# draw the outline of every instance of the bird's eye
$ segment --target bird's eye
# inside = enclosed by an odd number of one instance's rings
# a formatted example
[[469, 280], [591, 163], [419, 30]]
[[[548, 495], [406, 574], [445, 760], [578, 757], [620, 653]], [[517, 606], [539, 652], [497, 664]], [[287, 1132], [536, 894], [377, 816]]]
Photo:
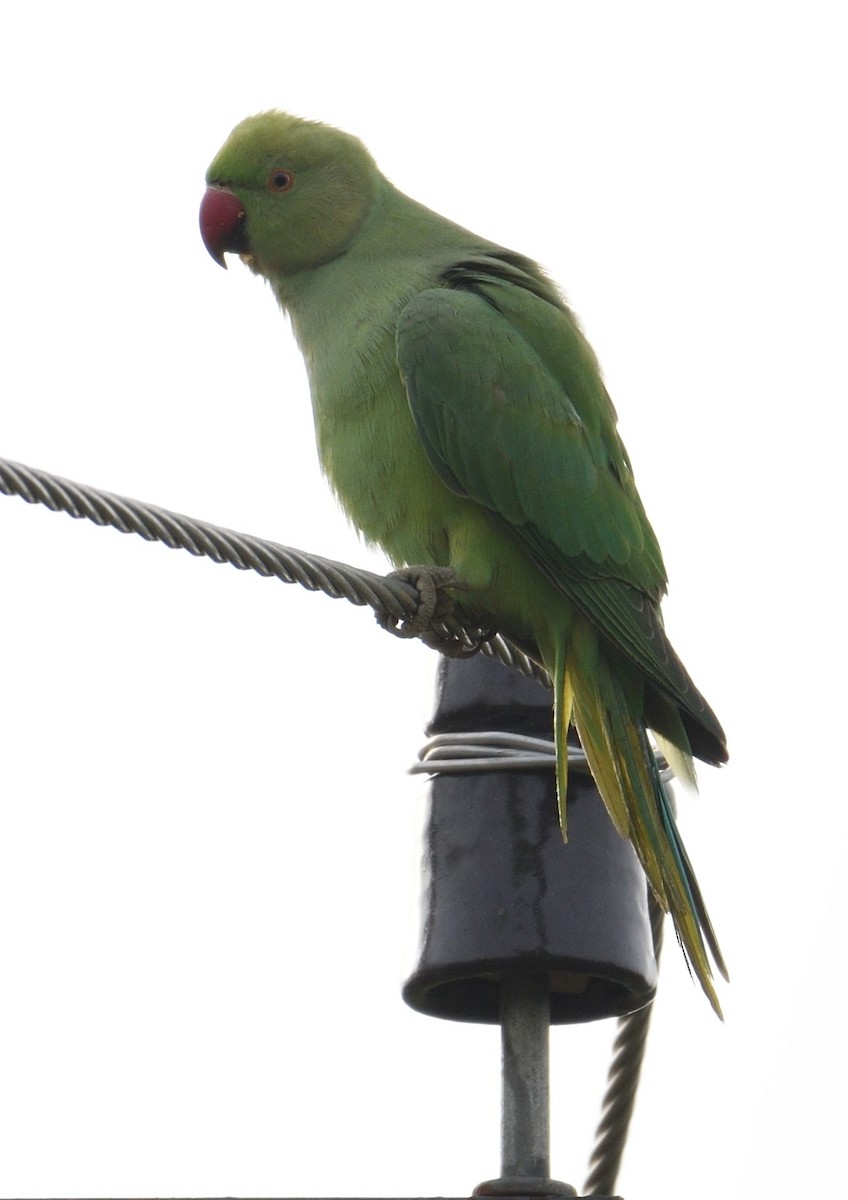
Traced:
[[268, 190], [275, 192], [285, 192], [291, 189], [294, 183], [294, 176], [292, 172], [282, 169], [274, 169], [268, 174], [267, 185]]

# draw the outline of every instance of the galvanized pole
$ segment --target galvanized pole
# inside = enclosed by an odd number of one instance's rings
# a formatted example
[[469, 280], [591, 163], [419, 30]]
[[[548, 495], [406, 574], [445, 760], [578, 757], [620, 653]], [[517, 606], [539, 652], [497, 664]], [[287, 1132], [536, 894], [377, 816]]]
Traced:
[[551, 1016], [550, 978], [546, 972], [518, 972], [505, 972], [500, 979], [500, 1016], [502, 1036], [502, 1118], [501, 1177], [479, 1185], [474, 1191], [475, 1196], [577, 1196], [572, 1186], [550, 1178], [549, 1040]]
[[541, 1181], [550, 1179], [549, 1054], [550, 996], [548, 977], [544, 974], [505, 974], [501, 982], [502, 1081], [502, 1177]]

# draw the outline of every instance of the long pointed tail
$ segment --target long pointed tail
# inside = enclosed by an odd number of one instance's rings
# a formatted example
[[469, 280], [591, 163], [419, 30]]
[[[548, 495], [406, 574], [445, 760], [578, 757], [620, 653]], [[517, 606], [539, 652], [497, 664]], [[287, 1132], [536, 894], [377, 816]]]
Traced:
[[[591, 770], [611, 817], [619, 832], [631, 841], [661, 906], [672, 915], [679, 942], [687, 959], [717, 1015], [722, 1015], [714, 985], [710, 956], [719, 972], [726, 978], [726, 968], [692, 866], [676, 825], [670, 800], [648, 739], [642, 711], [642, 687], [638, 678], [627, 679], [629, 672], [612, 671], [602, 652], [594, 645], [588, 662], [558, 654], [555, 666], [556, 711], [555, 726], [558, 762], [566, 754], [565, 733], [572, 712]], [[560, 767], [558, 775], [561, 814], [564, 822], [565, 769]]]

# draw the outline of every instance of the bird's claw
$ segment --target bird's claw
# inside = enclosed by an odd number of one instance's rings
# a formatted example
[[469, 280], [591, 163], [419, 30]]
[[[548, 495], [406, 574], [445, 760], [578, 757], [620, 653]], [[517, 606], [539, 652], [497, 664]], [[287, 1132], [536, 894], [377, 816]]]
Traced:
[[418, 592], [419, 602], [415, 613], [408, 619], [400, 622], [388, 613], [377, 613], [377, 620], [381, 627], [401, 638], [418, 638], [428, 646], [451, 658], [464, 658], [472, 656], [496, 634], [494, 629], [466, 631], [466, 637], [460, 637], [448, 630], [444, 623], [453, 614], [454, 598], [447, 589], [463, 588], [453, 568], [430, 565], [415, 565], [391, 572], [389, 578], [398, 579], [410, 585]]
[[410, 566], [391, 573], [390, 578], [398, 579], [412, 586], [418, 593], [418, 607], [412, 616], [399, 624], [390, 625], [391, 631], [401, 638], [420, 637], [430, 631], [434, 622], [442, 621], [451, 615], [455, 599], [444, 589], [459, 585], [454, 568], [435, 566]]

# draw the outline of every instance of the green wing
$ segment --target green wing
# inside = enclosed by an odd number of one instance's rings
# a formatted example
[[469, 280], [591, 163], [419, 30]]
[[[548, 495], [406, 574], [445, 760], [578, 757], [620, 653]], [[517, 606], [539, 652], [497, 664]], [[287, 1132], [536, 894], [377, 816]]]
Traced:
[[432, 465], [448, 487], [488, 508], [523, 546], [538, 567], [610, 643], [635, 664], [660, 693], [678, 705], [695, 754], [714, 762], [726, 758], [722, 729], [667, 640], [658, 608], [667, 582], [660, 550], [635, 488], [629, 460], [616, 430], [616, 417], [593, 354], [569, 310], [532, 264], [515, 256], [491, 256], [457, 264], [443, 276], [446, 286], [419, 293], [403, 310], [397, 327], [397, 357], [415, 423]]

